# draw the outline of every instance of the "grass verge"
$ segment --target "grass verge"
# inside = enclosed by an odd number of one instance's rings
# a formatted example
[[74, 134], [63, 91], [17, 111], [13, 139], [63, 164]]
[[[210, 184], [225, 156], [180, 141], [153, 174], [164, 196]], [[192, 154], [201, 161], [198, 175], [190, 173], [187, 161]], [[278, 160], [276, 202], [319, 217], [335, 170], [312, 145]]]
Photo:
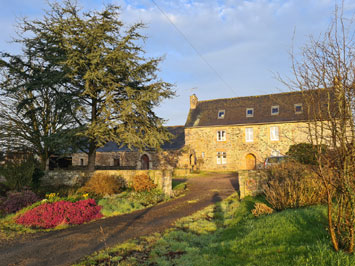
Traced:
[[124, 243], [97, 253], [82, 261], [77, 265], [303, 265], [355, 265], [355, 256], [333, 251], [326, 229], [326, 208], [322, 206], [313, 206], [305, 208], [287, 210], [269, 215], [256, 218], [250, 213], [256, 202], [264, 202], [263, 198], [248, 197], [241, 202], [237, 200], [237, 196], [233, 195], [225, 200], [178, 221], [173, 229], [168, 230], [163, 234], [157, 234], [128, 241]]

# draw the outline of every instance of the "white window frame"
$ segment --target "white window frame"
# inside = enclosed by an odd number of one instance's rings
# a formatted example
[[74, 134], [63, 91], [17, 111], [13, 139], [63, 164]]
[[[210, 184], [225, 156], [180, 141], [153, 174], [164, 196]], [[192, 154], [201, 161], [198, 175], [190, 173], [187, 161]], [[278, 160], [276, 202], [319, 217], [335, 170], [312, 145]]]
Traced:
[[271, 127], [270, 128], [270, 140], [273, 141], [279, 141], [279, 127], [277, 126], [273, 126]]
[[227, 164], [227, 157], [226, 152], [222, 152], [222, 164]]
[[245, 141], [248, 142], [253, 142], [254, 140], [254, 134], [253, 129], [252, 127], [248, 127], [246, 128], [245, 129]]
[[221, 152], [217, 152], [217, 165], [223, 164], [222, 163], [222, 153]]
[[205, 152], [202, 152], [201, 154], [202, 158], [205, 158]]
[[279, 150], [274, 150], [271, 152], [271, 156], [280, 156], [281, 154]]
[[224, 130], [221, 130], [217, 131], [217, 141], [226, 141], [226, 131]]
[[[294, 104], [294, 108], [295, 114], [302, 114], [303, 112], [303, 107], [302, 103], [297, 103], [299, 104]], [[297, 111], [296, 109], [297, 107], [301, 107], [301, 111]]]
[[[246, 108], [246, 117], [254, 117], [254, 108]], [[248, 111], [252, 111], [252, 114], [248, 114]]]
[[[280, 108], [279, 110], [279, 105], [273, 105], [275, 106], [271, 106], [271, 115], [279, 115]], [[276, 108], [277, 108], [278, 112], [277, 110], [277, 113], [273, 113], [273, 109]]]
[[[219, 110], [218, 113], [218, 119], [224, 119], [225, 115], [225, 110]], [[224, 113], [221, 115], [219, 114]]]
[[227, 157], [226, 152], [217, 152], [217, 165], [227, 164]]

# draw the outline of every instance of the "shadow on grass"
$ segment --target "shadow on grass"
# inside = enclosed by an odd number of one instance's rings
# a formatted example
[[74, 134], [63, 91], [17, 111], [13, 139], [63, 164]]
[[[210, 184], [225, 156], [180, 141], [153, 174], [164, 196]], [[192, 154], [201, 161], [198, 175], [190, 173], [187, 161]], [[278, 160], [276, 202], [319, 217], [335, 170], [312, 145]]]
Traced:
[[212, 200], [214, 204], [213, 214], [214, 216], [214, 221], [216, 225], [217, 229], [218, 228], [224, 224], [224, 213], [221, 205], [222, 199], [218, 193], [215, 193], [212, 199]]
[[185, 178], [173, 178], [172, 183], [172, 189], [174, 189], [179, 185], [186, 182], [188, 180]]

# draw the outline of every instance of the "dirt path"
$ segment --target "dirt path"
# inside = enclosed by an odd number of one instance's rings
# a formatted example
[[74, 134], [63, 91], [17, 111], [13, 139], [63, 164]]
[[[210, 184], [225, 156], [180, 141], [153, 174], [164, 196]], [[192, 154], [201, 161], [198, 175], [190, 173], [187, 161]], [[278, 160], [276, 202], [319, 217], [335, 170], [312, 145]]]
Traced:
[[70, 228], [63, 230], [36, 234], [29, 238], [0, 244], [0, 265], [33, 265], [37, 266], [60, 265], [69, 265], [88, 255], [105, 247], [114, 245], [125, 241], [132, 238], [150, 234], [154, 232], [160, 232], [172, 226], [173, 222], [182, 217], [187, 216], [213, 203], [222, 200], [237, 190], [237, 179], [236, 175], [217, 174], [212, 176], [188, 179], [189, 189], [186, 196], [146, 209], [123, 215], [100, 220], [90, 223]]

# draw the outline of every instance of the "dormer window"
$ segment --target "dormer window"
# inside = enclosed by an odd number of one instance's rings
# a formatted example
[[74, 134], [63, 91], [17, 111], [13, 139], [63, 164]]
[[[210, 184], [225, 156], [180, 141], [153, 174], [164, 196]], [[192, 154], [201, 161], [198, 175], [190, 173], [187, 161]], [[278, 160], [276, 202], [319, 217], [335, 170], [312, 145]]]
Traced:
[[225, 114], [225, 110], [219, 110], [218, 113], [218, 119], [224, 119]]
[[247, 108], [246, 111], [246, 117], [254, 117], [254, 108]]
[[271, 115], [279, 115], [279, 106], [277, 105], [273, 106], [271, 106]]
[[302, 104], [295, 104], [294, 106], [295, 114], [302, 114], [303, 113], [303, 109]]

